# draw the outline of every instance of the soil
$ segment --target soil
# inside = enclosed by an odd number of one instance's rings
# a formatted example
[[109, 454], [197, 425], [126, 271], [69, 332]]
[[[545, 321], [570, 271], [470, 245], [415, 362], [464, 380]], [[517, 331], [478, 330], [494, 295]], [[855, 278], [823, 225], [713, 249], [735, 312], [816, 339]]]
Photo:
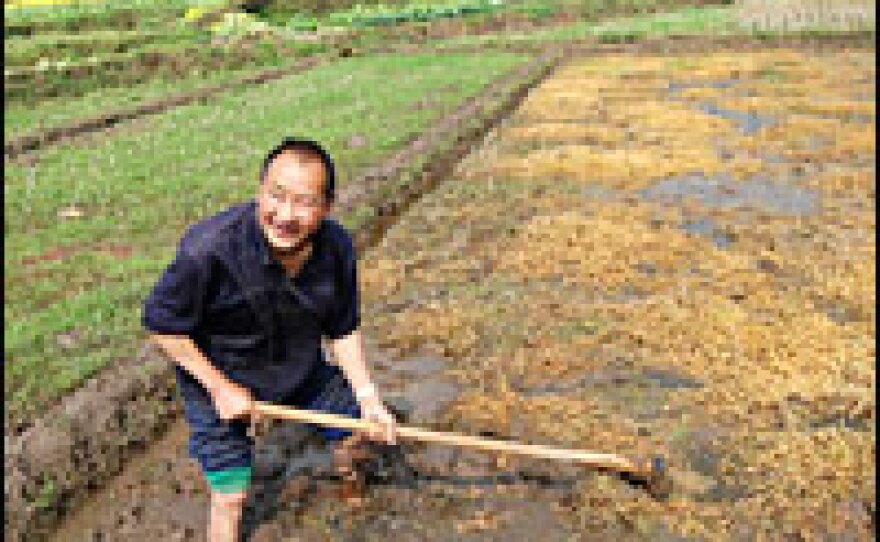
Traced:
[[31, 258], [25, 258], [16, 264], [27, 267], [32, 266], [40, 262], [57, 261], [65, 259], [75, 254], [86, 252], [101, 253], [108, 254], [119, 259], [125, 259], [131, 256], [132, 251], [132, 247], [127, 245], [107, 245], [94, 248], [82, 247], [57, 247], [50, 249], [35, 257]]
[[[259, 438], [254, 482], [245, 521], [246, 539], [271, 541], [285, 539], [309, 540], [344, 539], [380, 540], [392, 535], [407, 540], [482, 540], [488, 532], [518, 540], [563, 540], [577, 533], [559, 520], [554, 509], [571, 504], [576, 485], [596, 475], [574, 467], [553, 468], [513, 461], [502, 463], [484, 455], [415, 444], [375, 447], [375, 456], [368, 468], [369, 491], [366, 506], [354, 509], [339, 500], [341, 485], [330, 468], [332, 449], [315, 434], [295, 424], [273, 423]], [[61, 524], [51, 540], [203, 540], [207, 506], [206, 486], [193, 462], [186, 456], [187, 425], [179, 421], [144, 454], [132, 460], [124, 474], [114, 479], [96, 498]], [[373, 350], [371, 356], [387, 400], [408, 424], [436, 426], [436, 416], [460, 396], [460, 391], [444, 373], [449, 361], [425, 356], [406, 359], [391, 359]], [[554, 506], [527, 501], [525, 495], [537, 495]]]

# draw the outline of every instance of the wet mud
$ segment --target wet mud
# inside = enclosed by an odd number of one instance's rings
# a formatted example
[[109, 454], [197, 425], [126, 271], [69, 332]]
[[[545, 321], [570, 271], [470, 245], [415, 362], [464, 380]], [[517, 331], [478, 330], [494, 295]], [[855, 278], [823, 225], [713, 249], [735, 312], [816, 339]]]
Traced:
[[[840, 95], [873, 92], [873, 53], [777, 50], [671, 56], [572, 58], [541, 83], [430, 195], [413, 202], [365, 256], [362, 271], [364, 326], [380, 388], [410, 424], [441, 430], [626, 455], [665, 457], [675, 486], [669, 500], [657, 500], [616, 475], [566, 464], [409, 443], [387, 449], [373, 462], [364, 506], [353, 509], [336, 499], [339, 485], [327, 468], [329, 450], [294, 424], [275, 424], [261, 441], [257, 477], [248, 517], [249, 540], [621, 540], [873, 539], [875, 506], [875, 135], [850, 113], [865, 114], [865, 104]], [[184, 430], [179, 427], [58, 531], [56, 540], [203, 539], [205, 486], [185, 456]], [[739, 117], [699, 107], [705, 102], [775, 121], [744, 131]]]

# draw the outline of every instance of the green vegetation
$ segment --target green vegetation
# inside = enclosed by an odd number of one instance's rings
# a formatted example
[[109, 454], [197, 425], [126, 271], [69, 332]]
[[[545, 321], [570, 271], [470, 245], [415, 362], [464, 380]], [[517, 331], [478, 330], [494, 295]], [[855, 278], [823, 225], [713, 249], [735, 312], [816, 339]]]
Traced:
[[308, 10], [290, 8], [288, 3], [270, 5], [257, 10], [261, 17], [277, 25], [299, 30], [313, 31], [321, 27], [342, 27], [357, 28], [373, 26], [385, 26], [411, 22], [425, 22], [452, 17], [483, 16], [499, 13], [523, 15], [535, 20], [544, 19], [562, 13], [578, 18], [593, 20], [615, 14], [630, 14], [642, 11], [663, 11], [691, 3], [680, 0], [629, 0], [625, 1], [583, 0], [468, 0], [450, 1], [437, 0], [424, 2], [357, 4], [348, 9], [318, 14]]
[[182, 41], [191, 41], [202, 36], [196, 29], [185, 27], [171, 31], [132, 31], [98, 30], [89, 32], [57, 34], [49, 33], [31, 37], [12, 37], [6, 39], [4, 57], [6, 68], [32, 66], [44, 61], [74, 60], [107, 54], [124, 52], [143, 45], [158, 43], [174, 43]]
[[175, 79], [195, 71], [233, 70], [247, 67], [270, 66], [325, 50], [329, 47], [318, 43], [277, 41], [254, 39], [241, 39], [212, 45], [200, 39], [176, 43], [148, 45], [124, 52], [70, 61], [62, 61], [25, 68], [7, 70], [5, 74], [5, 95], [7, 99], [32, 103], [45, 98], [77, 96], [96, 89], [143, 83], [152, 79]]
[[19, 102], [8, 103], [5, 110], [4, 126], [7, 140], [27, 134], [64, 126], [82, 119], [92, 118], [104, 113], [130, 108], [149, 102], [216, 85], [233, 82], [269, 69], [285, 66], [290, 61], [280, 59], [275, 63], [268, 63], [262, 66], [214, 71], [202, 71], [177, 79], [156, 79], [137, 85], [100, 88], [77, 97], [66, 97], [41, 101], [38, 108]]
[[99, 29], [109, 29], [122, 30], [158, 28], [166, 27], [192, 7], [216, 8], [227, 4], [226, 0], [128, 0], [124, 1], [106, 0], [88, 2], [25, 7], [4, 7], [4, 29], [7, 36], [30, 36], [45, 32], [72, 32]]
[[[167, 15], [173, 11], [178, 17], [160, 29], [149, 27], [131, 31], [105, 30], [76, 34], [45, 34], [30, 38], [8, 39], [4, 96], [13, 102], [25, 101], [30, 105], [47, 98], [79, 96], [101, 88], [142, 84], [152, 79], [178, 79], [196, 71], [214, 71], [275, 64], [282, 58], [310, 55], [331, 48], [333, 39], [300, 40], [294, 34], [321, 29], [349, 29], [352, 33], [344, 39], [348, 46], [361, 47], [395, 39], [371, 28], [409, 22], [426, 25], [437, 19], [464, 16], [465, 25], [480, 25], [488, 17], [500, 13], [516, 18], [543, 19], [560, 14], [591, 21], [612, 14], [664, 9], [683, 2], [670, 0], [632, 0], [611, 2], [559, 0], [456, 0], [450, 1], [364, 5], [319, 16], [264, 9], [263, 13], [276, 27], [243, 13], [228, 13], [220, 19], [200, 27], [192, 24], [210, 8], [192, 7], [195, 3], [179, 0], [161, 6], [154, 1], [119, 5], [112, 9], [108, 4], [98, 3], [57, 9], [69, 19], [72, 13], [92, 13], [105, 8], [110, 14], [119, 9], [159, 10]], [[558, 29], [548, 28], [523, 37], [523, 41], [566, 39], [583, 34], [611, 40], [662, 31], [670, 25], [689, 31], [688, 25], [699, 26], [713, 15], [701, 15], [697, 8], [683, 15], [684, 21], [638, 21], [623, 23], [634, 28], [594, 27], [585, 22]], [[460, 43], [480, 43], [480, 38], [467, 38]], [[215, 7], [224, 3], [214, 2], [205, 5]]]
[[504, 8], [504, 3], [494, 0], [483, 0], [466, 2], [424, 3], [414, 4], [394, 8], [382, 5], [367, 7], [359, 5], [349, 11], [333, 13], [325, 19], [325, 23], [330, 26], [346, 26], [355, 27], [384, 26], [409, 22], [426, 22], [438, 19], [490, 13]]
[[664, 13], [650, 14], [615, 19], [598, 23], [586, 21], [550, 28], [518, 33], [501, 32], [476, 36], [464, 36], [442, 41], [443, 46], [514, 43], [534, 43], [594, 39], [601, 41], [623, 41], [651, 37], [663, 37], [677, 35], [723, 34], [736, 32], [737, 28], [732, 8], [724, 7], [712, 8], [688, 8]]
[[[229, 204], [253, 195], [255, 170], [263, 154], [285, 134], [307, 134], [325, 143], [338, 160], [343, 182], [367, 164], [373, 164], [424, 130], [433, 119], [455, 107], [496, 77], [528, 58], [511, 54], [379, 56], [343, 60], [258, 87], [229, 91], [210, 104], [184, 106], [100, 138], [42, 150], [37, 165], [8, 164], [5, 181], [6, 274], [5, 381], [7, 416], [27, 419], [110, 361], [132, 356], [143, 334], [139, 321], [139, 304], [173, 254], [174, 245], [185, 226]], [[357, 225], [355, 217], [344, 217], [351, 227]], [[363, 139], [351, 144], [353, 135]]]

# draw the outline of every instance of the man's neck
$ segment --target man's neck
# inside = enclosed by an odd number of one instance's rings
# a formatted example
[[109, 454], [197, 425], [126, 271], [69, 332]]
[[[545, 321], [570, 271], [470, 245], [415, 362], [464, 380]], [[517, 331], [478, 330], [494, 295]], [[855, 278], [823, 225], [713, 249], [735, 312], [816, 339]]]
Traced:
[[307, 239], [295, 247], [286, 250], [272, 249], [272, 256], [281, 263], [289, 275], [293, 276], [297, 274], [305, 262], [311, 254], [313, 249], [313, 244], [311, 239]]

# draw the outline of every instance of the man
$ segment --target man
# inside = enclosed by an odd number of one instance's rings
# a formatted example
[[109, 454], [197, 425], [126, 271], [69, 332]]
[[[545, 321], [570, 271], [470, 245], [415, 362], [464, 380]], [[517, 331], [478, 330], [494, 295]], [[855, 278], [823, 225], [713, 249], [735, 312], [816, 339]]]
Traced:
[[[351, 474], [352, 460], [365, 439], [394, 443], [395, 421], [380, 399], [366, 367], [362, 336], [358, 331], [359, 317], [356, 259], [350, 235], [336, 222], [327, 217], [335, 195], [334, 165], [328, 153], [315, 142], [289, 138], [271, 151], [264, 161], [256, 200], [232, 207], [189, 228], [181, 240], [176, 256], [144, 303], [143, 322], [158, 343], [176, 363], [178, 385], [190, 430], [189, 451], [198, 460], [210, 488], [211, 500], [208, 539], [213, 542], [235, 540], [239, 535], [242, 513], [251, 472], [253, 441], [246, 431], [254, 400], [284, 403], [297, 407], [357, 417], [373, 422], [378, 431], [365, 436], [327, 428], [320, 430], [327, 440], [339, 442], [334, 454], [338, 467]], [[339, 366], [330, 365], [323, 356], [323, 338]]]

